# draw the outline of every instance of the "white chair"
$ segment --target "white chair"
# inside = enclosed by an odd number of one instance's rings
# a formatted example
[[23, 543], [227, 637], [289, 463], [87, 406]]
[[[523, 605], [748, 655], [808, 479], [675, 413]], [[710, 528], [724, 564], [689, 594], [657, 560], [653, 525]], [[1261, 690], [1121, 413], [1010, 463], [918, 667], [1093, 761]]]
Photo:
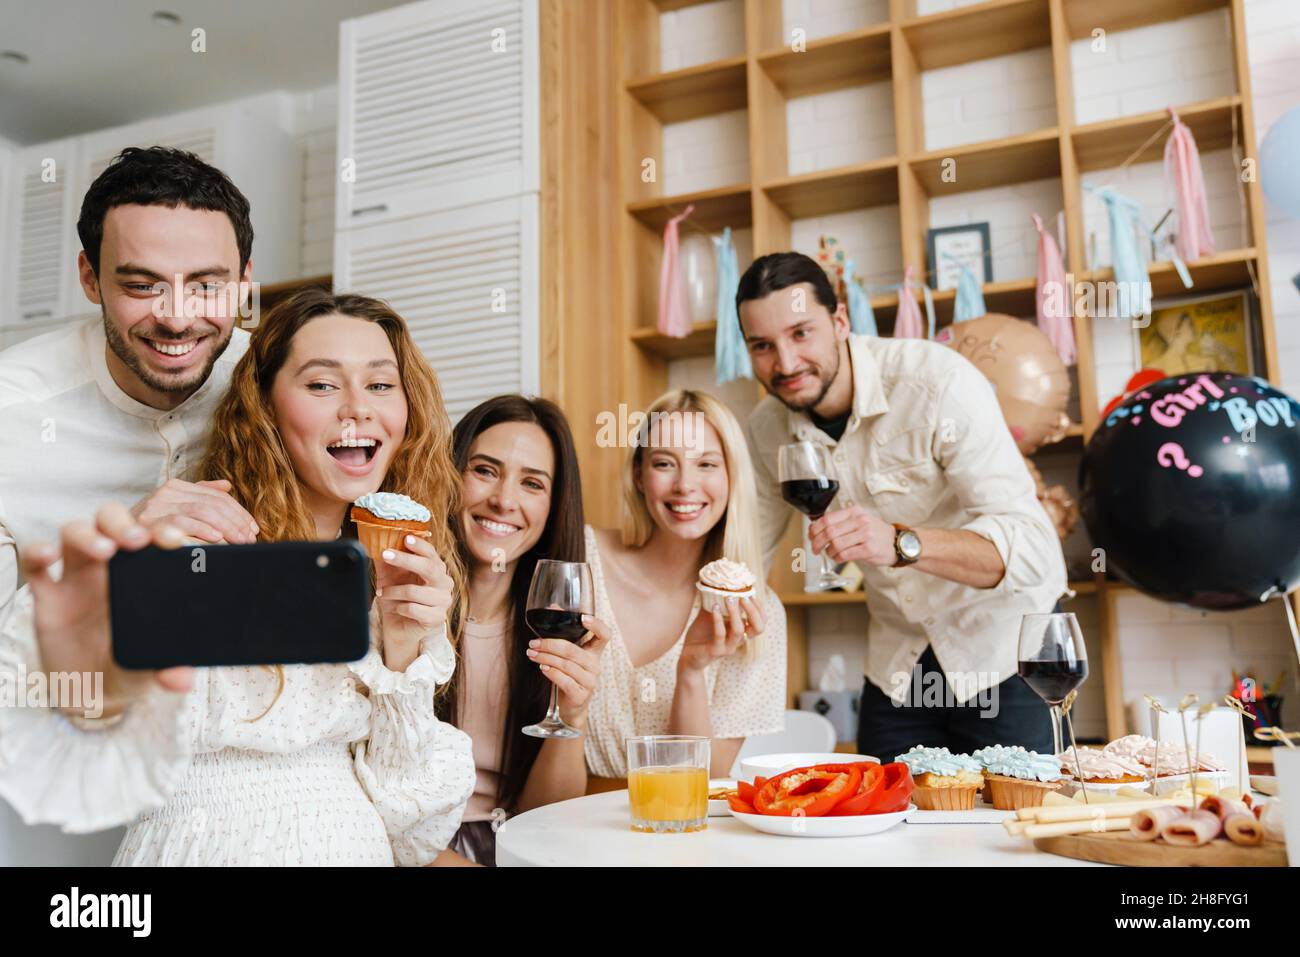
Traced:
[[741, 759], [752, 755], [794, 752], [828, 753], [836, 749], [836, 732], [833, 724], [825, 717], [814, 712], [799, 710], [787, 710], [784, 714], [784, 729], [779, 732], [745, 738], [730, 772], [730, 777], [734, 779], [740, 775]]

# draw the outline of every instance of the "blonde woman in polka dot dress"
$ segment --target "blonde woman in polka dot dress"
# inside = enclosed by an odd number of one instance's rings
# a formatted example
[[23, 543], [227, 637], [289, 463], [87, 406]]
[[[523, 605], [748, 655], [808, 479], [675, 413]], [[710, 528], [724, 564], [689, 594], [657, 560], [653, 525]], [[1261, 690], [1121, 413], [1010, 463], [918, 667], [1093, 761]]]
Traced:
[[[380, 490], [406, 494], [431, 510], [431, 540], [408, 537], [405, 549], [375, 557], [377, 596], [371, 610], [371, 651], [353, 664], [175, 669], [155, 673], [123, 672], [109, 658], [106, 563], [114, 550], [181, 544], [185, 514], [143, 526], [121, 504], [102, 507], [94, 522], [65, 525], [60, 547], [31, 547], [21, 556], [27, 582], [12, 614], [0, 628], [0, 682], [37, 671], [104, 672], [104, 709], [99, 717], [34, 708], [0, 708], [0, 793], [28, 823], [55, 823], [74, 833], [130, 824], [115, 865], [422, 865], [434, 862], [455, 834], [476, 778], [469, 738], [434, 715], [435, 689], [450, 679], [456, 659], [445, 625], [462, 576], [445, 517], [456, 511], [460, 483], [449, 456], [450, 427], [435, 378], [397, 315], [379, 301], [312, 290], [297, 295], [263, 316], [219, 409], [201, 478], [228, 481], [230, 495], [255, 518], [260, 540], [330, 540], [349, 532], [348, 507], [359, 496]], [[49, 572], [60, 556], [64, 571], [57, 582]], [[177, 621], [176, 641], [185, 641], [185, 622]], [[375, 440], [368, 450], [347, 438]]]
[[[623, 522], [620, 531], [587, 529], [587, 557], [596, 591], [596, 615], [610, 626], [611, 638], [604, 650], [601, 677], [589, 705], [586, 755], [589, 773], [598, 778], [625, 778], [627, 736], [671, 733], [710, 736], [712, 776], [726, 776], [745, 737], [781, 731], [786, 699], [786, 618], [776, 593], [764, 585], [755, 482], [745, 438], [733, 414], [712, 395], [676, 390], [654, 401], [623, 472]], [[728, 612], [702, 613], [696, 584], [700, 567], [720, 557], [745, 564], [758, 578], [753, 599], [731, 600]]]

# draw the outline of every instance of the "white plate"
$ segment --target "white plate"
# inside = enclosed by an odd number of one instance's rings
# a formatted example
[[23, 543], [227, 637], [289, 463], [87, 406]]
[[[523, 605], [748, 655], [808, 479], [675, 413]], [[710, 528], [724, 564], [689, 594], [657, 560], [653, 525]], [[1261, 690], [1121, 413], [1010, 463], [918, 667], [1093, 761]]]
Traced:
[[[730, 808], [726, 800], [709, 799], [708, 804], [708, 817], [724, 817], [728, 815]], [[708, 785], [710, 791], [722, 787], [734, 789], [737, 782], [730, 779], [711, 779]]]
[[873, 762], [880, 763], [877, 757], [864, 755], [835, 753], [789, 752], [749, 756], [741, 759], [741, 778], [750, 782], [757, 776], [768, 778], [788, 770], [820, 764], [846, 764], [864, 762]]
[[854, 837], [871, 835], [885, 831], [908, 819], [918, 809], [911, 803], [906, 811], [882, 814], [839, 816], [793, 817], [730, 812], [733, 817], [757, 831], [783, 836], [806, 837]]

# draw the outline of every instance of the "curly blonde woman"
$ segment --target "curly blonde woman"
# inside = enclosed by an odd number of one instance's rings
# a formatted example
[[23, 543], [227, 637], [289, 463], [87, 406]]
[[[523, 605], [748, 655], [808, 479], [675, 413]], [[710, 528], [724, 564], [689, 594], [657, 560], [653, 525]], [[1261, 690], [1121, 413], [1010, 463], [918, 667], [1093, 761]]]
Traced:
[[757, 496], [747, 445], [735, 416], [718, 399], [698, 391], [673, 391], [652, 403], [624, 467], [622, 523], [620, 531], [587, 529], [587, 554], [597, 593], [596, 613], [612, 628], [600, 680], [589, 706], [586, 751], [589, 773], [600, 778], [626, 777], [625, 739], [630, 735], [670, 733], [710, 736], [712, 775], [726, 776], [745, 737], [780, 731], [786, 699], [786, 615], [775, 593], [758, 580], [753, 599], [730, 600], [726, 612], [701, 613], [697, 581], [700, 568], [719, 557], [743, 563], [761, 579], [763, 565], [758, 536]]

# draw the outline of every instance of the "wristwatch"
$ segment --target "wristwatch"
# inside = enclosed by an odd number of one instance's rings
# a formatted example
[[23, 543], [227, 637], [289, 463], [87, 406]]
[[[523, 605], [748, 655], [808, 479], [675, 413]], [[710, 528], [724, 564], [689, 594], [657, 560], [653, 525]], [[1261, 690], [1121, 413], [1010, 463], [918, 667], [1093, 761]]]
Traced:
[[895, 531], [894, 548], [897, 559], [893, 567], [900, 567], [914, 564], [921, 558], [921, 542], [916, 532], [910, 528], [894, 523]]

